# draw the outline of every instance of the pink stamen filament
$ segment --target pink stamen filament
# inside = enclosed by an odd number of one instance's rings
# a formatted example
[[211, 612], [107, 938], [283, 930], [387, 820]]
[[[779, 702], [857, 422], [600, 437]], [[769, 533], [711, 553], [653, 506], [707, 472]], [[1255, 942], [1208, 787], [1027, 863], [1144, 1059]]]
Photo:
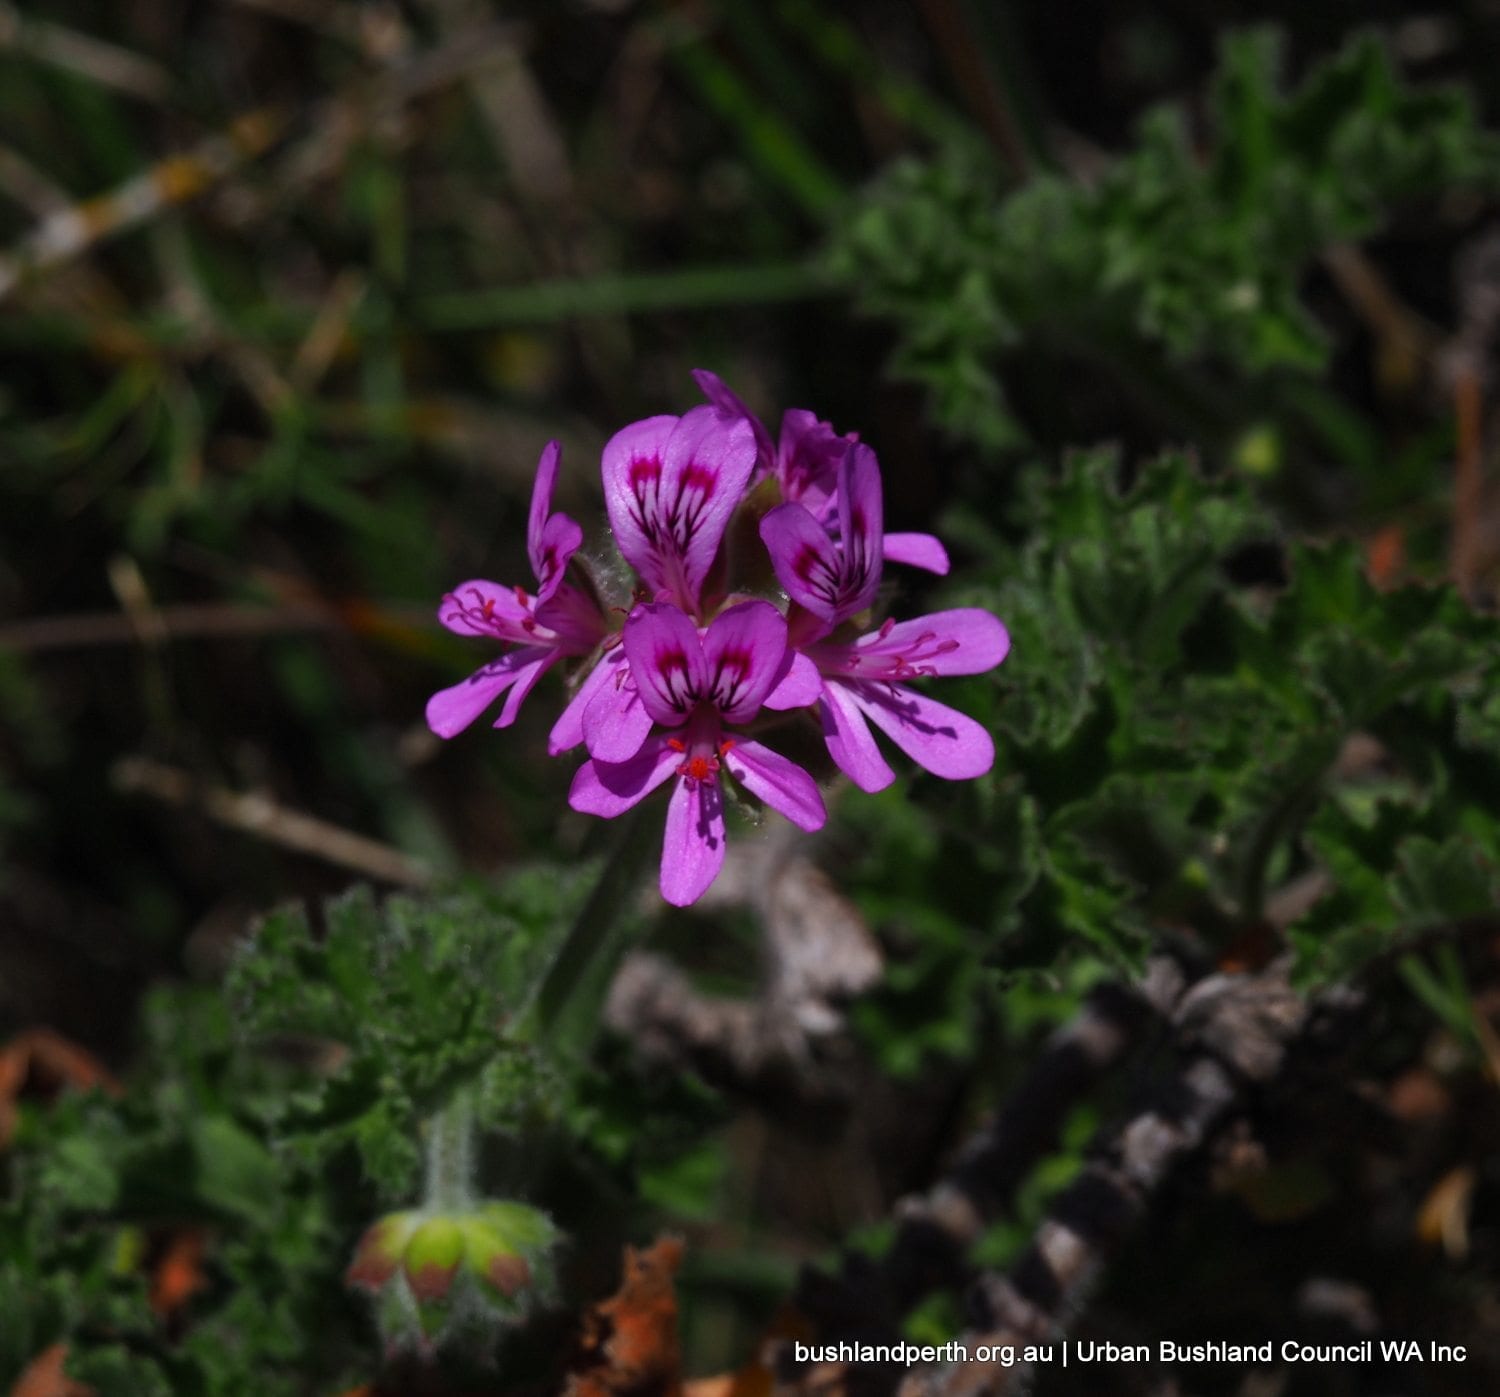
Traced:
[[887, 640], [895, 623], [887, 619], [876, 634], [876, 644], [865, 649], [849, 648], [841, 658], [842, 668], [852, 675], [865, 675], [871, 678], [892, 681], [936, 676], [939, 672], [933, 661], [939, 656], [953, 653], [961, 647], [961, 642], [953, 638], [939, 640], [936, 632], [924, 632], [895, 653], [885, 652], [877, 648], [880, 642]]

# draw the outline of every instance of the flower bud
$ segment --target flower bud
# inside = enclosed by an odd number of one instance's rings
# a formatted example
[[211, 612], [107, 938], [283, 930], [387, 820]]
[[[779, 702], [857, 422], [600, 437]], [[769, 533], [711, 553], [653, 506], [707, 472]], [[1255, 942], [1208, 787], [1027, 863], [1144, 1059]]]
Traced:
[[365, 1231], [346, 1274], [346, 1283], [374, 1296], [379, 1324], [389, 1346], [428, 1349], [456, 1335], [518, 1322], [549, 1295], [553, 1278], [553, 1252], [560, 1236], [552, 1221], [536, 1209], [514, 1201], [486, 1201], [464, 1210], [408, 1210], [387, 1215]]

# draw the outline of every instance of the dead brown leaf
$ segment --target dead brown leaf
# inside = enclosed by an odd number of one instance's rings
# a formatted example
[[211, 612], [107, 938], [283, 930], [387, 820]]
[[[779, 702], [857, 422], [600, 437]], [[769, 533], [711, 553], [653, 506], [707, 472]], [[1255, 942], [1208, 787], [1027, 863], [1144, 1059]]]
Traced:
[[1461, 1259], [1467, 1254], [1469, 1242], [1468, 1231], [1471, 1203], [1478, 1175], [1472, 1166], [1464, 1165], [1450, 1170], [1430, 1191], [1418, 1212], [1416, 1231], [1421, 1240], [1431, 1245], [1441, 1245], [1445, 1253], [1453, 1259]]
[[189, 1228], [175, 1233], [170, 1237], [153, 1271], [150, 1290], [150, 1303], [154, 1313], [164, 1318], [173, 1314], [207, 1284], [202, 1265], [208, 1237], [202, 1228]]
[[1365, 540], [1366, 564], [1370, 581], [1379, 589], [1386, 590], [1398, 585], [1405, 571], [1407, 555], [1405, 526], [1400, 523], [1392, 523], [1382, 527]]
[[677, 1305], [673, 1279], [683, 1257], [683, 1242], [675, 1237], [662, 1237], [649, 1249], [626, 1248], [622, 1284], [614, 1296], [592, 1308], [586, 1315], [581, 1342], [582, 1359], [567, 1384], [565, 1397], [680, 1397], [681, 1391], [681, 1357], [677, 1326]]
[[94, 1389], [78, 1383], [67, 1377], [64, 1368], [67, 1356], [66, 1345], [57, 1342], [37, 1356], [19, 1376], [10, 1391], [10, 1397], [98, 1397]]
[[0, 1150], [8, 1146], [14, 1132], [19, 1098], [28, 1090], [49, 1094], [68, 1086], [83, 1088], [98, 1086], [111, 1094], [119, 1094], [119, 1084], [94, 1056], [51, 1029], [33, 1028], [19, 1033], [0, 1049]]

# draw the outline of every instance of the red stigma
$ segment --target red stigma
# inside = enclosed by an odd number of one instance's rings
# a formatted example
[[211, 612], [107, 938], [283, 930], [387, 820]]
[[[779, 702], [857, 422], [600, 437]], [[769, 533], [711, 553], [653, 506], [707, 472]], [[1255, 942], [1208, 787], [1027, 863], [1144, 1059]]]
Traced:
[[[676, 773], [690, 784], [702, 783], [717, 775], [720, 769], [719, 757], [712, 755], [694, 755], [681, 762], [676, 769]], [[680, 750], [684, 750], [680, 744], [673, 744]]]

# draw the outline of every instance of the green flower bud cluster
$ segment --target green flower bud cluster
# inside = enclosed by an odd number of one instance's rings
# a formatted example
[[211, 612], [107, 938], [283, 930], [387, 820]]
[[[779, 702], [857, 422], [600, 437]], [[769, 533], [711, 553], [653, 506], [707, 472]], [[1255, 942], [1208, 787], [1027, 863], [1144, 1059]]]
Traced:
[[561, 1235], [547, 1215], [514, 1201], [488, 1201], [463, 1209], [413, 1209], [387, 1215], [368, 1228], [345, 1275], [346, 1283], [373, 1295], [380, 1329], [390, 1347], [428, 1349], [459, 1335], [519, 1322], [550, 1297], [555, 1282], [553, 1253]]

